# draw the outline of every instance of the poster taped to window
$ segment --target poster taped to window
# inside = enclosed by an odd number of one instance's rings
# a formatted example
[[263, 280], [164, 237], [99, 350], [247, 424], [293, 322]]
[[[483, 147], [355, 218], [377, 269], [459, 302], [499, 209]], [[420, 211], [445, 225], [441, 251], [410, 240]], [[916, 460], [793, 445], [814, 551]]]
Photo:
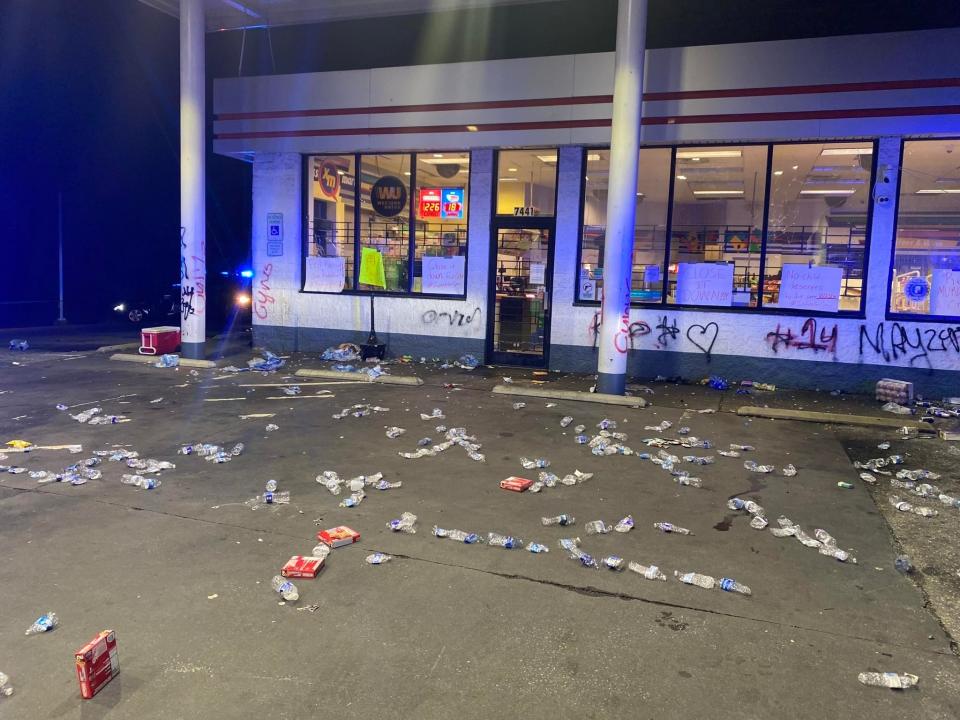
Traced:
[[676, 291], [676, 300], [678, 304], [728, 307], [732, 305], [733, 297], [733, 280], [734, 268], [733, 264], [713, 263], [680, 263], [678, 267]]
[[782, 268], [780, 291], [777, 307], [812, 311], [835, 312], [839, 311], [839, 302], [842, 278], [842, 268], [822, 266], [809, 266], [805, 264], [785, 264]]
[[951, 316], [960, 316], [960, 270], [942, 269], [933, 269], [930, 293], [930, 311], [932, 315]]
[[341, 257], [325, 257], [307, 256], [306, 265], [304, 291], [319, 292], [329, 292], [338, 293], [343, 291], [345, 283], [345, 259]]
[[446, 257], [424, 256], [422, 260], [422, 292], [432, 294], [443, 294], [462, 295], [464, 291], [465, 269], [465, 260], [464, 256]]

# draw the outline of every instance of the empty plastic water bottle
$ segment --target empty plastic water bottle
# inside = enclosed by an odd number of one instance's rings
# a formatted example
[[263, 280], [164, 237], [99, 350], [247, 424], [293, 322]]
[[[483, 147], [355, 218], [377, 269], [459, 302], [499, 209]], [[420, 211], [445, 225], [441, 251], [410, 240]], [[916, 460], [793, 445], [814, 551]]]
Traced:
[[613, 529], [612, 526], [606, 524], [601, 520], [596, 520], [585, 523], [585, 531], [587, 535], [600, 534], [604, 534], [608, 533]]
[[565, 526], [573, 524], [575, 521], [575, 517], [565, 514], [561, 514], [553, 517], [542, 517], [541, 519], [542, 525], [547, 526], [556, 525]]
[[649, 580], [657, 580], [664, 581], [667, 579], [663, 572], [655, 565], [647, 566], [632, 561], [627, 564], [628, 569], [644, 577]]
[[473, 544], [482, 542], [482, 538], [476, 533], [470, 533], [456, 529], [447, 530], [434, 526], [433, 533], [436, 537], [443, 538], [447, 538], [467, 544]]
[[290, 500], [290, 491], [285, 491], [275, 492], [265, 491], [262, 496], [264, 504], [289, 504]]
[[352, 494], [339, 503], [339, 507], [343, 507], [348, 508], [357, 506], [364, 500], [366, 496], [363, 490], [351, 493]]
[[573, 416], [564, 416], [560, 421], [560, 425], [563, 429], [567, 427], [573, 422]]
[[589, 443], [590, 439], [587, 435], [581, 434], [577, 434], [574, 439], [577, 444], [585, 444]]
[[417, 516], [408, 512], [403, 512], [399, 518], [393, 519], [386, 525], [394, 532], [401, 532], [409, 534], [416, 534], [416, 529], [415, 525], [417, 520]]
[[507, 549], [523, 548], [523, 542], [520, 538], [516, 538], [511, 536], [504, 536], [491, 532], [487, 536], [487, 543], [492, 546], [498, 546]]
[[154, 365], [157, 367], [163, 368], [178, 367], [180, 358], [175, 354], [165, 354], [160, 357], [159, 361]]
[[915, 675], [907, 673], [879, 672], [864, 672], [858, 674], [858, 681], [863, 684], [869, 686], [883, 687], [902, 690], [916, 687], [919, 681], [919, 677]]
[[547, 468], [550, 464], [549, 460], [542, 458], [538, 458], [531, 460], [525, 457], [521, 457], [520, 460], [521, 465], [526, 469]]
[[280, 594], [283, 599], [290, 602], [296, 602], [299, 598], [299, 593], [297, 588], [293, 583], [279, 575], [275, 575], [272, 579], [271, 584], [273, 590]]
[[43, 633], [51, 630], [55, 628], [59, 625], [59, 620], [55, 612], [47, 612], [39, 617], [25, 632], [26, 636]]
[[235, 457], [241, 455], [245, 448], [245, 444], [241, 442], [234, 445], [229, 454]]
[[562, 549], [566, 550], [569, 552], [573, 550], [573, 548], [579, 547], [581, 541], [579, 537], [573, 538], [565, 538], [560, 540], [559, 543]]
[[374, 565], [381, 564], [385, 563], [393, 559], [393, 556], [389, 555], [379, 552], [374, 552], [366, 557], [365, 560], [368, 564]]
[[608, 569], [615, 571], [620, 571], [624, 569], [625, 565], [625, 561], [621, 556], [611, 555], [603, 558], [601, 562]]
[[7, 697], [11, 696], [13, 694], [14, 690], [10, 682], [9, 676], [2, 672], [0, 672], [0, 696]]
[[154, 478], [149, 478], [138, 475], [123, 474], [121, 478], [121, 483], [134, 486], [146, 490], [151, 490], [161, 486], [161, 480]]
[[750, 588], [730, 578], [720, 578], [719, 585], [720, 589], [724, 591], [737, 593], [748, 596], [753, 594]]
[[633, 529], [635, 524], [632, 515], [628, 515], [618, 521], [614, 527], [615, 532], [626, 533]]
[[324, 559], [330, 554], [331, 550], [329, 546], [324, 543], [320, 543], [315, 546], [311, 552], [311, 556], [317, 558]]
[[526, 403], [524, 402], [516, 402], [512, 404], [512, 406], [514, 410], [518, 410], [526, 407]]
[[692, 533], [688, 529], [676, 526], [668, 522], [657, 522], [652, 525], [663, 532], [686, 535], [691, 535]]
[[911, 573], [914, 569], [910, 558], [906, 555], [898, 555], [895, 560], [894, 566], [899, 572], [907, 574]]
[[797, 474], [797, 470], [793, 464], [789, 464], [782, 469], [783, 475], [787, 477], [792, 477]]
[[706, 589], [712, 589], [716, 586], [716, 581], [713, 577], [694, 572], [682, 573], [678, 571], [674, 571], [674, 576], [681, 582], [688, 584], [697, 586]]
[[406, 432], [404, 428], [393, 426], [386, 428], [386, 436], [391, 439], [395, 439]]
[[265, 490], [269, 492], [274, 492], [277, 490], [278, 484], [275, 479], [269, 479], [266, 483]]
[[278, 430], [279, 428], [280, 427], [273, 423], [269, 423], [265, 428], [266, 432], [272, 432]]
[[527, 544], [527, 549], [531, 552], [537, 554], [542, 553], [549, 552], [549, 548], [546, 546], [536, 542], [531, 542]]
[[760, 465], [751, 460], [744, 461], [744, 468], [750, 471], [760, 473], [770, 473], [774, 471], [774, 466], [770, 465]]
[[599, 567], [595, 559], [590, 555], [584, 552], [578, 546], [573, 546], [568, 549], [569, 554], [572, 559], [576, 559], [585, 567], [597, 568]]

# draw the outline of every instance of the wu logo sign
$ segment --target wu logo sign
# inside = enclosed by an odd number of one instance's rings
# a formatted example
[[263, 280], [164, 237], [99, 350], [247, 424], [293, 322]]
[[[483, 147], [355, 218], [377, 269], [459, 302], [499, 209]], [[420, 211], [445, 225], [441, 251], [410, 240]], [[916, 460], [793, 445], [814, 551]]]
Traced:
[[381, 216], [392, 217], [403, 211], [407, 203], [407, 189], [405, 184], [401, 179], [394, 176], [384, 176], [377, 180], [371, 188], [370, 197], [371, 204], [375, 212]]

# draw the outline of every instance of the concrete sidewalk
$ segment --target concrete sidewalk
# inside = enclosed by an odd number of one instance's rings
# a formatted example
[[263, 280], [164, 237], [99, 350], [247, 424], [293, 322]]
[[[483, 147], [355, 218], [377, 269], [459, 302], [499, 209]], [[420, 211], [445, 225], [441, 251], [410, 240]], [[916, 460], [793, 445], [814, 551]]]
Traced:
[[[119, 484], [119, 464], [103, 463], [104, 479], [81, 486], [39, 485], [26, 474], [0, 476], [0, 669], [10, 675], [17, 693], [0, 701], [3, 718], [123, 718], [376, 717], [385, 712], [411, 718], [707, 717], [721, 712], [730, 717], [954, 718], [960, 715], [960, 669], [949, 638], [913, 581], [893, 571], [896, 542], [833, 429], [810, 424], [739, 418], [731, 412], [739, 398], [700, 387], [652, 383], [651, 408], [632, 409], [530, 399], [522, 410], [488, 391], [506, 375], [521, 383], [532, 379], [527, 371], [479, 369], [471, 372], [410, 367], [426, 381], [421, 388], [335, 382], [317, 386], [286, 376], [316, 361], [294, 357], [281, 373], [224, 375], [220, 370], [157, 369], [88, 355], [68, 361], [53, 354], [29, 365], [0, 367], [0, 440], [23, 438], [39, 444], [84, 443], [82, 455], [50, 450], [10, 457], [2, 463], [52, 471], [117, 443], [177, 464], [157, 491], [144, 492]], [[661, 420], [681, 426], [722, 448], [731, 443], [752, 443], [757, 451], [689, 470], [705, 481], [702, 489], [679, 486], [655, 464], [629, 456], [597, 457], [573, 441], [573, 424], [594, 428], [603, 417], [615, 418], [635, 451]], [[561, 553], [557, 540], [575, 533], [592, 555], [614, 554], [661, 568], [733, 577], [754, 589], [750, 598], [581, 566]], [[280, 605], [268, 582], [289, 556], [310, 553], [318, 529], [346, 523], [363, 533], [360, 544], [334, 551], [319, 579], [297, 581], [302, 597], [295, 606]], [[749, 528], [747, 515], [728, 512], [725, 500], [734, 495], [759, 501], [772, 521], [782, 513], [808, 530], [824, 527], [859, 559], [858, 565], [841, 564], [795, 542]], [[72, 651], [106, 626], [118, 631], [122, 674], [92, 701], [78, 699]], [[502, 491], [497, 483], [509, 475], [529, 476], [519, 457], [546, 456], [559, 476], [577, 469], [596, 473], [586, 484], [521, 494]], [[347, 509], [313, 478], [327, 468], [347, 477], [379, 471], [403, 488], [370, 492], [359, 508]], [[461, 544], [432, 537], [431, 526], [512, 534], [549, 545], [548, 555]], [[457, 446], [433, 458], [402, 459], [426, 435], [439, 442], [438, 422], [476, 434], [487, 462], [475, 463]], [[920, 690], [901, 693], [861, 686], [855, 676], [865, 670], [912, 672], [921, 677]], [[223, 466], [175, 453], [180, 443], [246, 443], [246, 453]], [[97, 402], [108, 413], [128, 415], [130, 423], [93, 427], [76, 423], [54, 406]], [[244, 505], [272, 476], [292, 495], [292, 504], [251, 510]], [[631, 533], [586, 537], [582, 523], [599, 518], [611, 524], [630, 512], [637, 522]], [[47, 609], [59, 613], [63, 626], [45, 636], [25, 638], [23, 630]], [[393, 534], [384, 525], [405, 510], [420, 516], [416, 535]], [[334, 420], [330, 415], [357, 402], [389, 407], [389, 412]], [[542, 527], [541, 515], [575, 514], [575, 528]], [[664, 520], [692, 529], [692, 537], [660, 534], [651, 525]], [[777, 465], [777, 474], [757, 475], [742, 468], [744, 458]], [[590, 378], [549, 375], [550, 384], [583, 390]], [[397, 555], [390, 564], [369, 567], [363, 558], [375, 549]], [[277, 383], [302, 385], [302, 395], [284, 399]], [[807, 395], [794, 402], [862, 402]], [[436, 406], [447, 414], [443, 421], [421, 421]], [[383, 434], [393, 424], [408, 430], [396, 441]], [[800, 470], [792, 479], [778, 473], [789, 462]], [[715, 455], [715, 451], [672, 449], [676, 454]], [[840, 479], [856, 482], [854, 491], [836, 488]], [[558, 420], [569, 413], [576, 421], [564, 430]]]

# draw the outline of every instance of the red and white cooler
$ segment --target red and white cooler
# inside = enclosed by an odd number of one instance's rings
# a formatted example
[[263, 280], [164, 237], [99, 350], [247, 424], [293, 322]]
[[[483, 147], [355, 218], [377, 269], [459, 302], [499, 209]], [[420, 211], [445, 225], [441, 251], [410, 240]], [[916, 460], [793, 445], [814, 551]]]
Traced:
[[146, 355], [162, 355], [176, 352], [181, 342], [180, 328], [172, 326], [159, 326], [141, 329], [141, 346], [138, 353]]

